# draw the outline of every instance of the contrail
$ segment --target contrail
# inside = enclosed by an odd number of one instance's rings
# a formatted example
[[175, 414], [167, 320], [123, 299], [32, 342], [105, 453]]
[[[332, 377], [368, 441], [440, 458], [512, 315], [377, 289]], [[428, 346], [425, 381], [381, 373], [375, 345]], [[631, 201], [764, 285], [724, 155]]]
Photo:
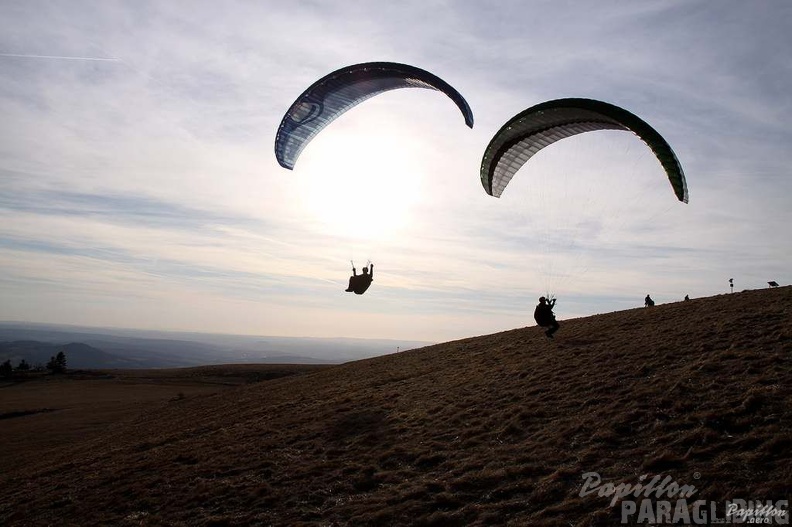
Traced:
[[23, 54], [0, 53], [0, 57], [19, 58], [47, 59], [66, 60], [98, 61], [111, 62], [120, 62], [120, 59], [114, 58], [88, 57], [64, 56], [43, 55]]

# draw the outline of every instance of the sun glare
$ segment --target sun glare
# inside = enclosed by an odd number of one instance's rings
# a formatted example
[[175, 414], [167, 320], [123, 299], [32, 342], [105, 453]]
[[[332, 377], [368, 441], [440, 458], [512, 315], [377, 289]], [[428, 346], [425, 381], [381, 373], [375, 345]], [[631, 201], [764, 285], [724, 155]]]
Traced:
[[362, 125], [359, 130], [337, 130], [317, 136], [302, 155], [295, 173], [302, 187], [303, 205], [307, 214], [320, 224], [322, 231], [330, 235], [350, 237], [359, 240], [379, 240], [393, 236], [408, 224], [411, 206], [417, 201], [421, 179], [418, 160], [406, 153], [409, 149], [409, 141], [394, 131], [386, 131], [380, 126], [364, 132]]

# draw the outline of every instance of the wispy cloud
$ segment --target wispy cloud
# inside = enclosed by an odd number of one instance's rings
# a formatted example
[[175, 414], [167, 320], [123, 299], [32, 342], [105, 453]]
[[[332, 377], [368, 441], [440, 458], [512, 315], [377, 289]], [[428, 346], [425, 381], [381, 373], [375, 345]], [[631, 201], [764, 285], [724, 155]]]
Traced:
[[0, 53], [0, 57], [9, 58], [39, 59], [66, 60], [110, 62], [117, 62], [120, 60], [116, 58], [94, 57], [61, 56], [53, 55], [44, 55], [24, 54]]

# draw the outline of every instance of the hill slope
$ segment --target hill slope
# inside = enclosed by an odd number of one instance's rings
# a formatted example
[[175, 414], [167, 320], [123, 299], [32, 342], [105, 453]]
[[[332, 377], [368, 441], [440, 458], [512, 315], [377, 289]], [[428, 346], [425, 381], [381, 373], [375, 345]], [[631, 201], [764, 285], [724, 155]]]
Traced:
[[604, 482], [636, 484], [642, 474], [671, 476], [677, 484], [696, 486], [693, 498], [717, 502], [717, 513], [723, 518], [725, 499], [788, 500], [792, 478], [792, 408], [790, 354], [792, 347], [792, 287], [753, 291], [565, 321], [554, 343], [533, 327], [462, 340], [324, 369], [315, 373], [240, 388], [211, 396], [173, 401], [139, 422], [121, 424], [100, 440], [77, 445], [67, 454], [0, 478], [0, 523], [15, 525], [78, 523], [216, 525], [610, 525], [620, 523], [621, 505], [595, 493], [580, 496], [584, 473], [598, 472]]

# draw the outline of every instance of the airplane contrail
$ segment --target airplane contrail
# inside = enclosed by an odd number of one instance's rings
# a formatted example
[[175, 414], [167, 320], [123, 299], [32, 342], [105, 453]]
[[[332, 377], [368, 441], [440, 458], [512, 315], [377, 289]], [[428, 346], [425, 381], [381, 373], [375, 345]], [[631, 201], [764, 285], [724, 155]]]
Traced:
[[88, 57], [65, 56], [45, 55], [23, 54], [0, 53], [0, 57], [19, 58], [47, 59], [66, 60], [100, 61], [109, 62], [120, 62], [120, 59], [116, 58]]

